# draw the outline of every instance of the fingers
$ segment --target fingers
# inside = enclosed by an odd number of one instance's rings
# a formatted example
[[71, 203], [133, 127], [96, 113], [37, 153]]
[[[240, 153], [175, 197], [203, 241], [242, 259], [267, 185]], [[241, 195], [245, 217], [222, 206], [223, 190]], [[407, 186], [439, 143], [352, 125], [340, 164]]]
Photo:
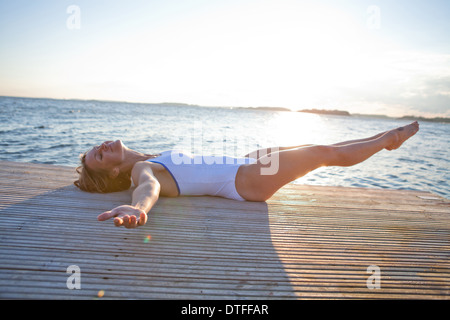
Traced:
[[116, 227], [125, 226], [123, 227], [129, 228], [133, 226], [130, 224], [131, 218], [129, 215], [125, 214], [122, 214], [120, 215], [114, 219], [114, 223]]
[[140, 215], [140, 217], [138, 223], [139, 226], [145, 225], [147, 221], [147, 214], [145, 212], [141, 212]]
[[114, 220], [114, 223], [116, 227], [119, 227], [123, 225], [123, 219], [118, 217], [117, 216]]
[[134, 215], [126, 215], [126, 214], [122, 216], [120, 215], [114, 219], [114, 223], [116, 227], [124, 226], [126, 228], [136, 228], [136, 227], [145, 225], [147, 221], [147, 216], [145, 212], [141, 212], [139, 218], [139, 219]]
[[115, 217], [114, 221], [114, 225], [118, 227], [123, 226], [127, 228], [136, 228], [134, 227], [145, 225], [147, 221], [147, 215], [144, 211], [128, 205], [124, 205], [115, 208], [109, 211], [104, 212], [97, 217], [99, 221], [104, 221], [109, 219]]
[[128, 226], [125, 227], [131, 228], [135, 228], [137, 225], [137, 220], [136, 216], [132, 215], [131, 217], [130, 215]]

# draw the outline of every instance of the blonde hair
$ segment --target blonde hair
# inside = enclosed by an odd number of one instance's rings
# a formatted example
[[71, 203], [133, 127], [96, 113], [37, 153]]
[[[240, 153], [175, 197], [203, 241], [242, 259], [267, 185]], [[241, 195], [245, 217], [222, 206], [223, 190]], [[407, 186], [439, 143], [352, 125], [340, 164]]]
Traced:
[[79, 188], [84, 191], [90, 192], [105, 193], [123, 191], [129, 189], [131, 185], [131, 172], [119, 173], [118, 177], [112, 178], [105, 172], [95, 171], [89, 169], [86, 165], [85, 160], [87, 153], [86, 152], [80, 156], [81, 165], [76, 168], [76, 171], [79, 175], [79, 179], [73, 182]]

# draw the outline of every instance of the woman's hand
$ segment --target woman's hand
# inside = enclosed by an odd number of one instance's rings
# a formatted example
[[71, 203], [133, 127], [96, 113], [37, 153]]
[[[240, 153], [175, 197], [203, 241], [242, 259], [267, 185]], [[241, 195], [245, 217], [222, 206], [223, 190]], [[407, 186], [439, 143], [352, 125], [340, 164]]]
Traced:
[[147, 221], [147, 214], [142, 210], [130, 205], [123, 205], [115, 208], [109, 211], [104, 212], [98, 216], [98, 221], [104, 221], [109, 219], [115, 216], [114, 222], [115, 226], [119, 227], [123, 226], [127, 228], [133, 228], [144, 225]]
[[121, 205], [109, 211], [104, 212], [98, 216], [98, 221], [105, 221], [115, 216], [114, 223], [117, 227], [123, 226], [127, 228], [133, 228], [144, 225], [147, 221], [147, 216], [146, 212], [149, 212], [158, 199], [160, 191], [160, 185], [158, 180], [154, 177], [150, 162], [141, 161], [135, 164], [131, 172], [133, 181], [137, 187], [133, 192], [131, 205]]

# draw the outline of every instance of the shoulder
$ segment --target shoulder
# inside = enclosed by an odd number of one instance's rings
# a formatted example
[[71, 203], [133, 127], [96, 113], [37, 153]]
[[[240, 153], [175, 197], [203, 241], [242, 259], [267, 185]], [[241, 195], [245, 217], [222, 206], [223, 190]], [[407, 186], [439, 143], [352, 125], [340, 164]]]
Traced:
[[141, 183], [143, 179], [148, 180], [157, 180], [153, 172], [151, 163], [146, 161], [138, 161], [133, 167], [131, 172], [131, 176], [134, 183], [136, 185], [140, 184]]
[[152, 170], [152, 167], [150, 162], [146, 161], [139, 161], [135, 163], [132, 169], [132, 173], [134, 171], [148, 170]]

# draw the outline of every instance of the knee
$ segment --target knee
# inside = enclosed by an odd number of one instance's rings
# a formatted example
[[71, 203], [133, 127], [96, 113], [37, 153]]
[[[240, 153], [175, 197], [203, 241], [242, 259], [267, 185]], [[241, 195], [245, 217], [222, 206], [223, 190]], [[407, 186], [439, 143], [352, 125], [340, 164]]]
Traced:
[[333, 146], [325, 145], [317, 145], [310, 147], [313, 148], [313, 153], [317, 159], [317, 161], [318, 167], [323, 166], [332, 166], [339, 162], [339, 158], [341, 157], [340, 153], [337, 147]]
[[352, 158], [352, 157], [349, 153], [344, 150], [342, 146], [328, 146], [324, 145], [326, 146], [319, 146], [320, 148], [320, 152], [322, 153], [324, 161], [323, 166], [351, 166], [354, 164]]

